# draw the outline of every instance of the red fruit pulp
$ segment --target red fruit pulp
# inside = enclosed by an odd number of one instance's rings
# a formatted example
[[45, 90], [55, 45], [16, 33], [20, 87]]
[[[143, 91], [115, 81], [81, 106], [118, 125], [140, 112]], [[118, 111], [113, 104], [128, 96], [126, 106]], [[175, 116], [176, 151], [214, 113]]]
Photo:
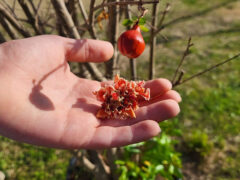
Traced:
[[118, 40], [118, 48], [121, 53], [129, 58], [136, 58], [141, 55], [145, 48], [145, 43], [143, 39], [142, 35], [140, 31], [140, 27], [136, 24], [137, 25], [134, 25], [132, 29], [126, 31], [122, 34], [121, 35]]

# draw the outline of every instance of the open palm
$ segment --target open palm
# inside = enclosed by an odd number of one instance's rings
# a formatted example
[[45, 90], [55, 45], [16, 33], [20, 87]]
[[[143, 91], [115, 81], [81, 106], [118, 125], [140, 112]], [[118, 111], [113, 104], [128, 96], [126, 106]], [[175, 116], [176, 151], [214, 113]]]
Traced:
[[136, 113], [137, 119], [119, 120], [98, 120], [95, 115], [101, 104], [92, 93], [100, 88], [100, 82], [79, 78], [73, 74], [70, 70], [67, 60], [79, 62], [102, 62], [111, 58], [113, 51], [112, 45], [104, 41], [90, 40], [77, 40], [65, 38], [57, 36], [46, 35], [21, 40], [11, 41], [0, 45], [0, 134], [16, 140], [37, 145], [59, 148], [105, 148], [125, 145], [145, 140], [157, 135], [161, 131], [157, 122], [173, 117], [177, 115], [179, 111], [178, 103], [181, 99], [177, 92], [171, 90], [171, 83], [164, 79], [160, 79], [148, 81], [145, 86], [150, 88], [151, 92], [151, 101], [142, 103]]

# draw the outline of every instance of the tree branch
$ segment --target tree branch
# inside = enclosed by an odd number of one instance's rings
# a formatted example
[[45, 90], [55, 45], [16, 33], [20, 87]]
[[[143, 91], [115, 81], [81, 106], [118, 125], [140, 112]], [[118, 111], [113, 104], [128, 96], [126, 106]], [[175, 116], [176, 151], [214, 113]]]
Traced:
[[16, 5], [16, 0], [14, 0], [13, 3], [12, 8], [14, 12]]
[[4, 42], [6, 42], [6, 40], [2, 33], [0, 31], [0, 44]]
[[78, 73], [75, 73], [80, 77], [82, 77], [87, 79], [91, 79], [91, 75], [88, 70], [85, 64], [82, 64], [78, 63]]
[[24, 0], [18, 0], [19, 5], [20, 5], [24, 12], [27, 18], [29, 23], [33, 28], [36, 34], [39, 35], [43, 33], [39, 28], [38, 23], [37, 23], [35, 18], [31, 12], [26, 1]]
[[[115, 50], [114, 53], [113, 57], [107, 62], [105, 63], [106, 65], [106, 73], [105, 73], [107, 78], [112, 79], [114, 75], [118, 73], [118, 67], [117, 63], [118, 55], [117, 47], [118, 29], [118, 21], [119, 17], [118, 9], [120, 9], [116, 6], [110, 6], [108, 10], [109, 15], [109, 19], [108, 34], [108, 38], [109, 40], [112, 44]], [[116, 1], [114, 0], [109, 0], [109, 2], [114, 2]], [[119, 1], [117, 0], [116, 0], [117, 3]]]
[[[155, 31], [155, 29], [153, 28], [151, 28], [150, 35], [150, 49], [149, 66], [149, 79], [153, 79], [155, 72], [155, 66], [154, 55], [156, 43], [156, 36], [154, 35]], [[157, 5], [159, 4], [153, 4], [152, 11], [152, 19], [151, 26], [154, 27], [155, 27], [157, 19], [157, 8], [158, 10]]]
[[[49, 5], [46, 10], [45, 12], [46, 12], [43, 16], [42, 14], [42, 18], [38, 20], [40, 21], [40, 20], [42, 21], [38, 23], [40, 23], [41, 26], [41, 24], [45, 26], [49, 26], [48, 22], [50, 22], [48, 21], [54, 18], [56, 18], [56, 12], [55, 14], [51, 11], [52, 7], [53, 6]], [[40, 1], [39, 4], [37, 8], [41, 7], [40, 6]], [[38, 14], [38, 10], [39, 12], [38, 8], [36, 14]]]
[[12, 39], [18, 39], [18, 36], [17, 33], [13, 30], [8, 21], [6, 21], [6, 19], [2, 16], [4, 15], [0, 14], [0, 23], [5, 30]]
[[106, 153], [107, 157], [108, 163], [112, 173], [110, 174], [112, 174], [112, 178], [110, 179], [117, 180], [118, 180], [119, 177], [118, 176], [115, 172], [117, 171], [117, 165], [115, 163], [116, 159], [117, 161], [118, 156], [117, 152], [117, 148], [112, 148], [107, 150], [107, 155]]
[[[69, 36], [76, 39], [80, 39], [80, 36], [70, 15], [65, 5], [64, 0], [51, 0], [57, 15], [58, 15], [59, 19], [65, 24], [66, 30]], [[82, 64], [86, 67], [93, 77], [95, 77], [96, 80], [100, 80], [101, 81], [106, 80], [102, 74], [95, 65], [95, 64], [88, 63], [84, 63]], [[80, 65], [82, 65], [81, 63]]]
[[14, 0], [13, 7], [12, 7], [4, 0], [2, 0], [0, 3], [4, 6], [5, 6], [8, 11], [10, 11], [10, 12], [17, 20], [17, 17], [15, 13], [15, 8], [16, 0]]
[[220, 66], [231, 61], [240, 57], [240, 53], [236, 55], [217, 64], [214, 65], [200, 72], [195, 74], [188, 78], [182, 81], [177, 84], [174, 85], [174, 87], [182, 84], [190, 80], [192, 80], [192, 79], [202, 75], [214, 69], [215, 69]]
[[91, 172], [95, 170], [97, 168], [95, 164], [92, 163], [89, 159], [88, 157], [87, 159], [87, 154], [86, 150], [82, 150], [77, 152], [79, 153], [76, 155], [74, 155], [80, 158], [83, 165], [89, 172]]
[[[37, 9], [34, 4], [33, 1], [28, 1], [30, 4], [35, 14], [36, 14], [38, 10]], [[39, 0], [39, 2], [38, 6], [41, 4], [42, 0]], [[38, 7], [38, 9], [39, 9], [39, 8]]]
[[96, 64], [90, 63], [84, 63], [84, 64], [87, 69], [91, 74], [95, 80], [101, 81], [105, 81], [107, 80], [103, 75], [98, 69], [95, 65]]
[[139, 3], [146, 4], [159, 3], [159, 0], [149, 0], [143, 1], [139, 0], [141, 1], [135, 1], [128, 0], [124, 1], [119, 1], [109, 2], [102, 4], [99, 5], [94, 8], [94, 12], [95, 11], [101, 8], [108, 6], [108, 7], [111, 6], [116, 6], [121, 5], [119, 6], [124, 5], [139, 5]]
[[89, 32], [92, 37], [92, 38], [97, 39], [97, 38], [94, 27], [94, 10], [95, 0], [91, 0], [90, 5], [89, 15], [88, 19], [89, 21], [88, 28]]
[[[69, 163], [67, 170], [66, 176], [66, 180], [72, 180], [75, 176], [76, 170], [78, 167], [79, 166], [83, 166], [86, 170], [90, 172], [94, 172], [94, 171], [97, 167], [88, 159], [86, 155], [85, 150], [74, 150], [73, 153], [73, 155], [70, 160]], [[79, 162], [80, 160], [80, 164]]]
[[51, 1], [53, 5], [57, 15], [64, 25], [64, 26], [67, 30], [68, 35], [73, 38], [80, 39], [80, 36], [77, 30], [77, 28], [76, 28], [72, 18], [65, 5], [64, 0], [51, 0]]
[[174, 87], [178, 84], [180, 84], [183, 77], [185, 73], [181, 68], [180, 73], [177, 80], [176, 79], [176, 83], [175, 81], [172, 86]]
[[98, 151], [91, 150], [87, 150], [87, 152], [89, 155], [91, 159], [89, 160], [92, 160], [96, 167], [95, 170], [95, 176], [96, 180], [103, 180], [107, 179], [105, 180], [109, 179], [109, 176], [107, 172], [106, 171], [105, 166], [108, 166], [105, 164], [104, 163], [99, 156], [100, 155], [96, 152]]
[[31, 1], [29, 1], [35, 14], [34, 15], [35, 22], [35, 26], [40, 29], [41, 33], [45, 34], [46, 32], [45, 27], [46, 23], [43, 23], [43, 22], [40, 16], [39, 17], [39, 12], [41, 4], [42, 4], [43, 0], [39, 0], [37, 7], [37, 8], [35, 7], [33, 2]]
[[[189, 37], [187, 46], [185, 51], [184, 52], [182, 57], [176, 70], [173, 77], [172, 82], [173, 85], [178, 82], [175, 82], [176, 77], [179, 72], [180, 69], [186, 57], [189, 55], [190, 51], [189, 50], [192, 45], [193, 47], [193, 44], [191, 42], [191, 37]], [[179, 83], [181, 79], [180, 77], [180, 79], [178, 78]], [[181, 74], [181, 78], [183, 76], [183, 74]]]
[[86, 24], [88, 24], [88, 17], [83, 3], [82, 0], [78, 0], [79, 9], [80, 9], [82, 16]]
[[[134, 59], [129, 59], [130, 66], [130, 70], [131, 78], [129, 79], [133, 80], [136, 80], [137, 78], [136, 62]], [[128, 19], [132, 19], [132, 16], [129, 5], [127, 5], [125, 10], [126, 12], [126, 18]], [[130, 28], [131, 27], [127, 27], [128, 31]]]
[[[163, 12], [160, 20], [158, 24], [158, 26], [160, 29], [165, 19], [167, 13], [168, 13], [170, 9], [170, 5], [168, 2]], [[155, 35], [161, 31], [157, 30], [156, 31], [154, 34]]]
[[29, 32], [26, 30], [24, 28], [13, 15], [8, 12], [2, 5], [1, 3], [0, 5], [0, 14], [2, 14], [2, 16], [6, 18], [9, 22], [19, 33], [25, 37], [29, 37], [31, 36], [30, 32]]
[[78, 27], [79, 25], [78, 14], [75, 4], [75, 0], [68, 0], [66, 3], [66, 0], [65, 1], [65, 3], [69, 13], [70, 13], [71, 16], [75, 26]]

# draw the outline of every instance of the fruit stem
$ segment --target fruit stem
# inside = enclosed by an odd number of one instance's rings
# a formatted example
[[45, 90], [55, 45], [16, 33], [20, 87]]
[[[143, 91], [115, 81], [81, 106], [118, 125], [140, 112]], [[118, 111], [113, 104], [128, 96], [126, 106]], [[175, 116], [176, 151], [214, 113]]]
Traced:
[[139, 24], [139, 17], [133, 26], [134, 27]]
[[142, 11], [140, 16], [138, 18], [136, 22], [133, 27], [134, 27], [139, 24], [140, 18], [143, 18], [148, 11], [148, 10], [143, 7], [141, 7], [141, 11]]
[[140, 29], [137, 21], [132, 28], [132, 30], [136, 30], [140, 32]]

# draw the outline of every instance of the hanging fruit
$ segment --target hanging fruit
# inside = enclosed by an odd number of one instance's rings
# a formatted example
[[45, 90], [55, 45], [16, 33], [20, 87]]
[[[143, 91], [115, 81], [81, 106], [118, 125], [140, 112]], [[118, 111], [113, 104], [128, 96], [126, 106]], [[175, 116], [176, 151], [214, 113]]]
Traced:
[[132, 28], [133, 29], [128, 30], [121, 34], [118, 40], [118, 48], [121, 53], [129, 58], [136, 58], [142, 54], [145, 48], [145, 43], [141, 33], [140, 27], [137, 22]]

